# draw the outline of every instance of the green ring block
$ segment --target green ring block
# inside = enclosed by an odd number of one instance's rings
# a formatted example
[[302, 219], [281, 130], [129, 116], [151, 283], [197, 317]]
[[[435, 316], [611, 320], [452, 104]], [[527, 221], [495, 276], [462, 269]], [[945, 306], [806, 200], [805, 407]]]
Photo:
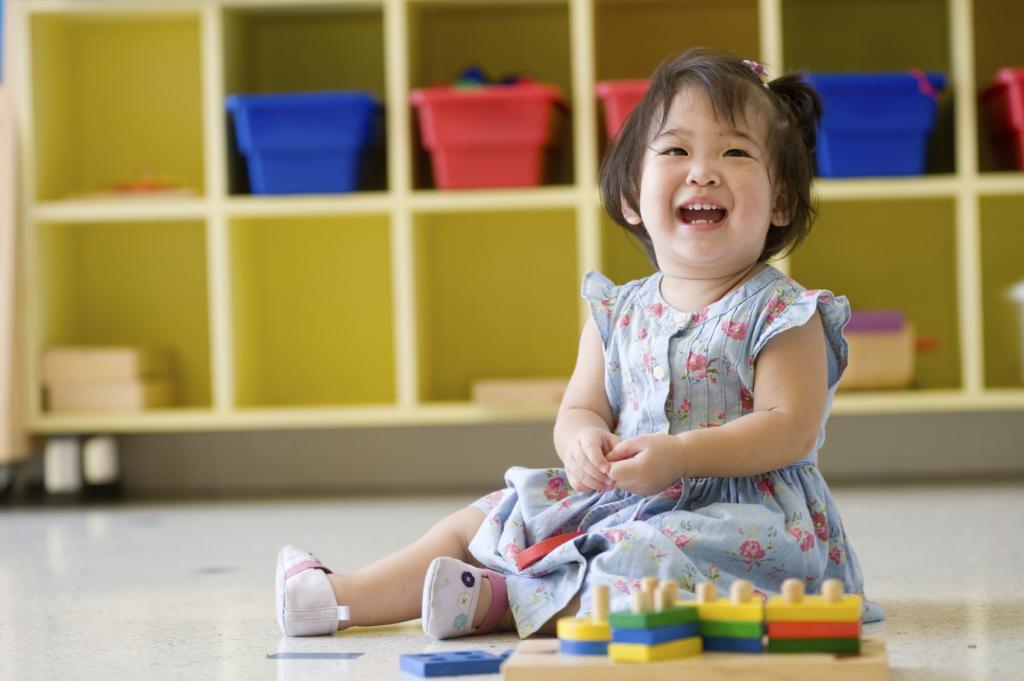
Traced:
[[611, 628], [632, 629], [645, 629], [698, 622], [697, 606], [681, 606], [658, 612], [635, 613], [626, 611], [610, 614], [608, 621]]
[[813, 652], [836, 653], [846, 654], [850, 653], [855, 654], [860, 653], [861, 642], [859, 638], [850, 638], [848, 639], [769, 639], [767, 649], [768, 653], [790, 653]]
[[764, 634], [763, 624], [756, 622], [716, 622], [702, 621], [700, 624], [700, 631], [701, 635], [706, 637], [729, 638], [760, 638]]

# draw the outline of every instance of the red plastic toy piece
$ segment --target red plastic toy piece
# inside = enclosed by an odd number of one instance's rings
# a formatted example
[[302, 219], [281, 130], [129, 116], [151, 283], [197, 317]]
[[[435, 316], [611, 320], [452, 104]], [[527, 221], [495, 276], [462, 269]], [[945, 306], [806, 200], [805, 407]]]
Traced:
[[559, 546], [583, 534], [582, 530], [575, 531], [554, 536], [537, 543], [521, 552], [516, 558], [518, 568], [522, 570], [538, 561]]

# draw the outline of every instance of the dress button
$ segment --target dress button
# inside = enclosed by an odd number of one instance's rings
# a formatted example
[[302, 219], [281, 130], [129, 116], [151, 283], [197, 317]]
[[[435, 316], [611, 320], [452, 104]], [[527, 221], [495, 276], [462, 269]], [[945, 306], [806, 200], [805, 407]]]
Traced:
[[653, 375], [656, 380], [660, 380], [664, 378], [665, 374], [665, 369], [661, 366], [656, 366], [653, 370]]
[[675, 315], [675, 322], [677, 326], [681, 327], [686, 326], [689, 322], [690, 318], [690, 314], [680, 312]]

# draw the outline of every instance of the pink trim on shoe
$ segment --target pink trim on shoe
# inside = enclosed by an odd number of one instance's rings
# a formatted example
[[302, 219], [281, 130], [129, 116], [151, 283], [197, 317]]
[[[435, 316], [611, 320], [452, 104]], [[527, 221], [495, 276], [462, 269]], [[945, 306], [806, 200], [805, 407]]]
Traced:
[[332, 574], [332, 571], [317, 561], [312, 560], [308, 560], [294, 564], [285, 571], [284, 579], [286, 580], [299, 573], [309, 569], [319, 569], [328, 574]]
[[505, 579], [502, 575], [487, 569], [482, 569], [483, 574], [488, 580], [491, 586], [491, 601], [488, 611], [480, 625], [473, 633], [478, 634], [484, 634], [489, 633], [495, 629], [509, 609]]

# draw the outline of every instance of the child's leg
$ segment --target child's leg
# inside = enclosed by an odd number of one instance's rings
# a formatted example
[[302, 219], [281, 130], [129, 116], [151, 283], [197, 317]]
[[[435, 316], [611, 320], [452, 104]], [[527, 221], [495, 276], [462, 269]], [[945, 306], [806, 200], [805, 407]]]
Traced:
[[[468, 546], [485, 518], [484, 512], [468, 506], [442, 519], [414, 543], [370, 565], [349, 574], [328, 574], [338, 604], [349, 606], [350, 619], [338, 627], [388, 624], [414, 619], [420, 616], [424, 580], [428, 566], [435, 558], [446, 556], [479, 566], [469, 553]], [[482, 580], [481, 592], [473, 622], [474, 627], [482, 620], [491, 603], [489, 580]]]

